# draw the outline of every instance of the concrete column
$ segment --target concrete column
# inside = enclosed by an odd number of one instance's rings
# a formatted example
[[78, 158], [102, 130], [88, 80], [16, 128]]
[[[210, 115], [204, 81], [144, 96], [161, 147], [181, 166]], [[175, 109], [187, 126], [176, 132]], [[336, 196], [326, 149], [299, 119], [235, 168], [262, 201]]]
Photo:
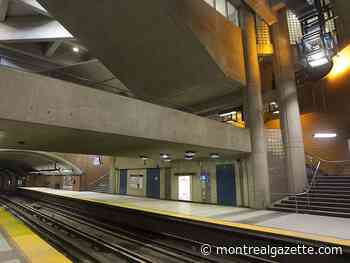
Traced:
[[117, 157], [113, 157], [112, 164], [111, 169], [110, 167], [109, 180], [109, 193], [112, 194], [116, 194], [117, 189], [116, 184], [116, 173], [117, 161]]
[[247, 123], [250, 130], [252, 148], [252, 152], [249, 159], [251, 169], [249, 169], [253, 178], [252, 187], [249, 191], [252, 191], [250, 206], [254, 208], [266, 208], [270, 203], [270, 182], [268, 170], [267, 156], [267, 152], [264, 133], [263, 106], [262, 101], [260, 72], [258, 60], [256, 38], [255, 18], [251, 12], [247, 10], [243, 10], [243, 34], [247, 84], [246, 90], [247, 108], [246, 106]]
[[290, 43], [286, 13], [287, 9], [282, 9], [277, 14], [278, 22], [272, 26], [272, 36], [274, 48], [274, 67], [277, 90], [278, 90], [278, 99], [280, 110], [280, 120], [282, 132], [282, 136], [286, 154], [286, 172], [288, 179], [288, 187], [290, 192], [293, 193], [302, 192], [307, 182], [305, 162], [305, 156], [302, 130], [295, 77], [295, 72], [293, 56]]

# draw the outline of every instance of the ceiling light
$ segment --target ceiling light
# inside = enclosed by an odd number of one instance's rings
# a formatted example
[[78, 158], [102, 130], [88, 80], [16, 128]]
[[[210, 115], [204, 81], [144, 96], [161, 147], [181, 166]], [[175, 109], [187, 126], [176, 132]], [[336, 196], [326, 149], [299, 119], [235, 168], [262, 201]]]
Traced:
[[186, 151], [185, 156], [188, 157], [194, 157], [196, 153], [193, 151]]
[[280, 111], [278, 110], [276, 111], [274, 111], [273, 114], [277, 114], [275, 115], [280, 114]]
[[309, 63], [311, 67], [316, 67], [324, 65], [328, 63], [329, 62], [327, 58], [321, 58], [323, 59], [319, 59], [314, 61], [310, 61]]
[[72, 51], [73, 49], [73, 52], [77, 53], [81, 52], [80, 51], [79, 47], [75, 46], [76, 47], [73, 47]]
[[169, 158], [164, 159], [165, 162], [169, 162], [173, 161]]
[[211, 153], [210, 156], [210, 158], [216, 159], [220, 158], [220, 155], [216, 153]]
[[61, 172], [64, 173], [73, 173], [73, 170], [69, 169], [62, 169]]
[[171, 156], [169, 154], [161, 153], [160, 155], [162, 159], [167, 159]]
[[226, 117], [231, 115], [235, 115], [237, 112], [236, 111], [232, 111], [232, 112], [223, 113], [218, 116], [222, 117]]
[[315, 138], [333, 138], [337, 137], [337, 134], [335, 133], [316, 133], [312, 136]]
[[185, 156], [185, 160], [193, 160], [193, 157], [187, 156]]

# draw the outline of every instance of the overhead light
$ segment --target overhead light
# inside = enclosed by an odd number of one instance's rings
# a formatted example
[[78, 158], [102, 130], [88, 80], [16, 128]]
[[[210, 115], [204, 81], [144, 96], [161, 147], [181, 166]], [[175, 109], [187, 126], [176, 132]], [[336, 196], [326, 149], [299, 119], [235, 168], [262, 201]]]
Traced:
[[222, 117], [226, 117], [232, 115], [234, 115], [238, 112], [235, 111], [231, 111], [233, 112], [223, 113], [218, 116]]
[[273, 112], [273, 114], [277, 114], [276, 115], [281, 113], [279, 112], [281, 111], [277, 110]]
[[140, 156], [141, 159], [145, 161], [148, 160], [148, 157], [143, 155], [144, 156]]
[[61, 172], [64, 173], [71, 173], [74, 171], [70, 169], [61, 169]]
[[321, 51], [307, 57], [307, 60], [310, 66], [312, 67], [316, 67], [324, 65], [328, 63], [329, 63], [329, 59], [328, 59], [324, 50]]
[[187, 160], [193, 160], [193, 157], [187, 156], [186, 155], [184, 159]]
[[185, 156], [190, 157], [194, 157], [196, 153], [193, 151], [186, 151], [185, 154]]
[[221, 158], [220, 157], [220, 155], [216, 153], [211, 153], [210, 156], [210, 158], [215, 159]]
[[277, 105], [277, 103], [276, 102], [272, 102], [269, 104], [273, 105]]
[[337, 134], [335, 133], [316, 133], [312, 136], [315, 138], [333, 138], [337, 137]]
[[167, 159], [171, 156], [170, 155], [165, 153], [161, 153], [160, 155], [162, 159]]
[[173, 160], [169, 158], [167, 158], [163, 160], [166, 162], [171, 162]]
[[72, 51], [73, 49], [73, 52], [77, 53], [81, 52], [80, 51], [79, 47], [75, 46], [76, 47], [73, 47]]
[[323, 58], [318, 60], [312, 61], [309, 62], [309, 63], [311, 67], [316, 67], [324, 65], [328, 63], [330, 61], [326, 58]]

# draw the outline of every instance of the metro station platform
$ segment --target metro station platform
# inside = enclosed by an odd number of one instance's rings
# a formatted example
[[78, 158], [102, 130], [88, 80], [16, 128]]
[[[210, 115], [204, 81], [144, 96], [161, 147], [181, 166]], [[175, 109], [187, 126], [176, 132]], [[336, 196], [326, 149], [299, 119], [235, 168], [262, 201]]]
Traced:
[[19, 220], [13, 216], [3, 208], [0, 206], [0, 263], [23, 263], [27, 262], [36, 263], [67, 263], [72, 262], [63, 255], [48, 244], [33, 232]]
[[245, 208], [223, 206], [176, 201], [162, 200], [140, 197], [106, 194], [91, 192], [80, 192], [50, 189], [48, 188], [23, 188], [27, 190], [76, 199], [125, 208], [178, 218], [191, 220], [237, 228], [245, 230], [250, 230], [274, 235], [311, 240], [340, 246], [350, 247], [350, 219], [303, 214], [289, 213], [266, 210], [257, 210]]

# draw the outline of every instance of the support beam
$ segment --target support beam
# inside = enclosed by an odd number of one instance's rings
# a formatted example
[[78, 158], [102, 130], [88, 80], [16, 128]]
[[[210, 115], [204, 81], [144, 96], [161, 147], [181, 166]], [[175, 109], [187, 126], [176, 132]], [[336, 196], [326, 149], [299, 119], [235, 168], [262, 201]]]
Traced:
[[51, 43], [50, 42], [45, 52], [45, 56], [50, 57], [52, 57], [57, 50], [64, 41], [65, 40], [59, 40], [55, 41]]
[[[7, 96], [0, 96], [0, 119], [1, 129], [7, 133], [0, 142], [0, 147], [30, 148], [36, 150], [79, 153], [105, 155], [123, 155], [132, 154], [137, 157], [141, 154], [152, 155], [159, 159], [159, 153], [164, 151], [177, 158], [183, 158], [184, 152], [188, 150], [196, 151], [198, 157], [208, 158], [210, 153], [216, 152], [225, 156], [234, 156], [238, 154], [246, 154], [250, 152], [250, 141], [249, 130], [238, 128], [208, 119], [134, 99], [89, 88], [79, 85], [30, 73], [0, 67], [0, 92]], [[17, 144], [18, 140], [23, 140], [25, 144]]]
[[265, 208], [270, 205], [271, 196], [270, 189], [270, 181], [268, 169], [267, 155], [267, 151], [264, 132], [263, 108], [261, 86], [261, 81], [260, 70], [258, 61], [255, 19], [253, 13], [247, 10], [243, 9], [243, 14], [244, 26], [243, 35], [245, 51], [245, 60], [247, 81], [246, 94], [247, 104], [246, 106], [248, 121], [247, 123], [250, 129], [252, 152], [249, 158], [250, 166], [249, 172], [250, 176], [253, 180], [251, 192], [252, 196], [250, 206], [258, 209]]
[[1, 22], [5, 21], [7, 14], [9, 0], [0, 0], [0, 22]]
[[22, 5], [36, 12], [45, 16], [50, 16], [50, 15], [45, 8], [41, 5], [35, 0], [12, 0], [15, 1], [17, 3]]
[[271, 25], [277, 22], [277, 19], [274, 13], [271, 9], [268, 4], [265, 0], [244, 0], [245, 3], [258, 15], [269, 25]]
[[0, 24], [0, 42], [4, 43], [21, 42], [39, 42], [52, 41], [66, 39], [72, 39], [73, 37], [59, 22], [46, 18], [39, 17], [33, 16], [35, 17], [18, 17], [8, 18], [5, 22]]
[[280, 119], [282, 132], [282, 136], [286, 154], [286, 171], [288, 179], [289, 189], [289, 193], [298, 193], [303, 191], [307, 183], [305, 160], [305, 156], [302, 130], [295, 77], [295, 71], [292, 51], [291, 50], [286, 13], [287, 9], [283, 9], [278, 12], [278, 23], [272, 26], [272, 35], [274, 47], [274, 68], [276, 79], [276, 83], [278, 94], [278, 98], [280, 109]]

